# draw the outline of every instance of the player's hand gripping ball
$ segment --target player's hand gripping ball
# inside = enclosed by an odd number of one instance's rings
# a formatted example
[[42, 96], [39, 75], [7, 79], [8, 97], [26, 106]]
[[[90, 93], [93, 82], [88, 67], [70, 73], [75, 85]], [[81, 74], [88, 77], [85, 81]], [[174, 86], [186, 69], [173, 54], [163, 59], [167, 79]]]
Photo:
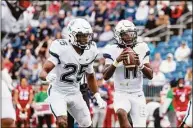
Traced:
[[123, 49], [126, 50], [129, 52], [127, 59], [125, 59], [124, 58], [123, 63], [126, 68], [135, 68], [138, 64], [138, 62], [136, 58], [137, 58], [137, 54], [133, 51], [133, 48], [132, 50], [130, 47]]

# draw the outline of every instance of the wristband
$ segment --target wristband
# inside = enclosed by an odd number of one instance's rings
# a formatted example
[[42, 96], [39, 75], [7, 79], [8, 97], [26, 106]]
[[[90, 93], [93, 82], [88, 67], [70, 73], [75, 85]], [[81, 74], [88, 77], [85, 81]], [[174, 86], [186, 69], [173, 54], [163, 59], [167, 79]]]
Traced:
[[140, 67], [139, 65], [139, 69], [141, 70], [145, 67], [143, 63]]
[[113, 63], [113, 66], [117, 67], [119, 63], [120, 62], [117, 62], [116, 58]]

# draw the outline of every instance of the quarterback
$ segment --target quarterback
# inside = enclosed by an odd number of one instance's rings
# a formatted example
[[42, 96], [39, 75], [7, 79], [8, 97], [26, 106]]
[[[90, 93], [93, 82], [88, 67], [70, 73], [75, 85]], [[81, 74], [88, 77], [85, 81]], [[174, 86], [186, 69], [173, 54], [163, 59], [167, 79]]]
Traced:
[[[149, 63], [149, 53], [150, 55], [149, 49], [146, 43], [137, 41], [137, 32], [134, 24], [127, 20], [120, 20], [115, 27], [115, 38], [117, 41], [117, 45], [108, 45], [104, 51], [105, 65], [103, 72], [104, 79], [107, 80], [113, 76], [115, 88], [114, 101], [114, 107], [115, 111], [118, 116], [120, 127], [132, 127], [128, 120], [128, 114], [129, 112], [133, 123], [133, 127], [146, 127], [146, 103], [142, 87], [143, 83], [143, 75], [145, 75], [148, 79], [152, 79], [153, 75], [153, 71]], [[126, 68], [126, 65], [122, 62], [127, 59], [130, 52], [124, 49], [130, 47], [134, 52], [134, 59], [136, 62], [134, 68]]]
[[82, 95], [80, 91], [80, 82], [83, 75], [86, 74], [87, 80], [89, 87], [94, 94], [94, 96], [97, 100], [99, 107], [102, 108], [106, 106], [106, 102], [103, 101], [98, 92], [98, 88], [96, 82], [93, 66], [93, 62], [98, 54], [96, 44], [92, 40], [92, 36], [93, 32], [91, 26], [86, 20], [78, 18], [73, 20], [68, 24], [67, 28], [69, 36], [67, 39], [61, 39], [53, 41], [51, 45], [49, 50], [50, 56], [43, 66], [43, 69], [40, 74], [40, 78], [49, 82], [50, 86], [48, 90], [48, 97], [47, 101], [50, 103], [50, 107], [57, 120], [59, 127], [67, 127], [67, 110], [71, 114], [73, 118], [77, 121], [80, 127], [91, 127], [92, 122], [91, 121], [90, 113], [85, 101], [83, 99]]

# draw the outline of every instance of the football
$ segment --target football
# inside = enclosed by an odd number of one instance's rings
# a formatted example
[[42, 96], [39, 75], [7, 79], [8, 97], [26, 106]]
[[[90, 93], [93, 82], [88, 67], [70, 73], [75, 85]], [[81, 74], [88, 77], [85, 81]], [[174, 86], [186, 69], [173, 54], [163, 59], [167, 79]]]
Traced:
[[128, 48], [123, 49], [126, 50], [129, 52], [127, 59], [123, 60], [123, 63], [126, 68], [135, 68], [136, 66], [135, 56], [135, 52], [133, 50], [133, 48], [132, 50], [129, 46]]

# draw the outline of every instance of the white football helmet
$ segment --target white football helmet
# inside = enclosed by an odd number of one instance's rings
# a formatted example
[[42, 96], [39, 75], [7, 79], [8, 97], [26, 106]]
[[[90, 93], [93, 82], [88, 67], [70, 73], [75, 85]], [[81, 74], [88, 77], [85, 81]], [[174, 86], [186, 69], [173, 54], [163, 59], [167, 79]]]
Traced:
[[91, 44], [93, 35], [93, 31], [90, 24], [85, 19], [77, 18], [78, 19], [74, 19], [68, 23], [70, 24], [67, 25], [67, 29], [69, 36], [69, 40], [71, 44], [76, 46], [80, 48], [81, 49], [88, 49], [90, 48], [90, 44]]
[[116, 25], [114, 30], [115, 32], [115, 36], [114, 36], [116, 40], [117, 40], [119, 45], [123, 47], [133, 47], [137, 42], [137, 31], [135, 26], [131, 21], [127, 20], [123, 20], [119, 21], [117, 25]]

